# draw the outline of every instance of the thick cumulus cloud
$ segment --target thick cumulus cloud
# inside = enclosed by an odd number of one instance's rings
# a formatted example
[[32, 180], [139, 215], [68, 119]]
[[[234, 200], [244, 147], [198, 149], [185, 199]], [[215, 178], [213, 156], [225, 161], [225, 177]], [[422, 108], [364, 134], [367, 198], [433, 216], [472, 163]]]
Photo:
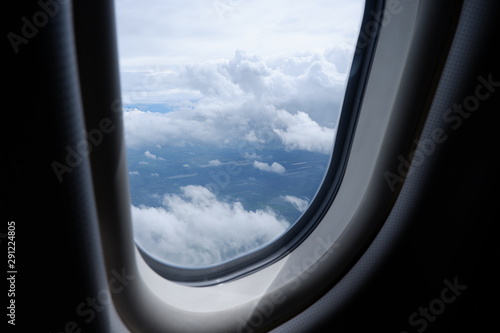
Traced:
[[289, 223], [280, 217], [271, 209], [250, 211], [245, 209], [239, 201], [223, 202], [218, 200], [215, 195], [206, 188], [201, 186], [187, 186], [181, 188], [181, 195], [166, 195], [161, 208], [132, 206], [132, 212], [134, 224], [134, 231], [137, 243], [152, 255], [169, 263], [189, 267], [199, 267], [219, 263], [230, 259], [259, 247], [273, 240], [288, 228]]
[[[175, 80], [179, 87], [174, 90], [199, 97], [192, 99], [165, 100], [165, 104], [170, 108], [169, 112], [163, 113], [132, 109], [128, 109], [124, 114], [126, 129], [126, 143], [132, 147], [146, 147], [157, 144], [166, 145], [170, 144], [181, 145], [201, 143], [219, 145], [244, 141], [271, 144], [279, 144], [290, 150], [299, 149], [330, 154], [332, 148], [339, 111], [343, 96], [346, 73], [339, 72], [335, 64], [329, 60], [327, 51], [287, 57], [275, 57], [264, 59], [256, 55], [248, 55], [242, 51], [237, 51], [232, 59], [198, 63], [184, 66], [174, 75], [170, 73], [164, 77], [155, 79], [165, 87], [174, 85], [170, 80]], [[145, 90], [146, 95], [150, 92]]]
[[299, 111], [296, 115], [292, 115], [285, 111], [279, 109], [278, 114], [278, 121], [282, 123], [282, 126], [272, 129], [281, 139], [285, 147], [290, 150], [299, 149], [324, 153], [330, 153], [333, 148], [333, 139], [335, 134], [335, 130], [331, 128], [321, 126], [315, 122], [305, 113]]

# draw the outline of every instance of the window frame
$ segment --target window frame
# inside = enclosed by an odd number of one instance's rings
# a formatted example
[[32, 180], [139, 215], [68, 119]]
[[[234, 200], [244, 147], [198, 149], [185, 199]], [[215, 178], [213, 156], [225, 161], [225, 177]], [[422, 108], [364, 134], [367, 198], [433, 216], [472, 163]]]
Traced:
[[[368, 78], [360, 109], [344, 174], [335, 198], [322, 220], [296, 248], [271, 264], [241, 278], [201, 288], [184, 285], [164, 279], [150, 268], [134, 246], [131, 222], [128, 177], [120, 109], [116, 104], [119, 97], [116, 49], [109, 51], [115, 44], [114, 36], [112, 3], [108, 0], [92, 29], [100, 34], [77, 40], [83, 101], [87, 128], [94, 128], [104, 116], [116, 123], [117, 129], [90, 155], [106, 270], [109, 278], [114, 278], [115, 267], [122, 267], [132, 278], [128, 286], [118, 293], [112, 294], [113, 304], [124, 323], [133, 331], [194, 331], [215, 332], [241, 330], [265, 330], [275, 327], [311, 304], [340, 279], [362, 253], [381, 227], [398, 193], [388, 187], [383, 176], [384, 171], [397, 169], [398, 155], [408, 150], [417, 132], [416, 123], [432, 89], [415, 91], [411, 77], [426, 78], [426, 73], [422, 69], [428, 65], [428, 57], [422, 60], [414, 51], [426, 46], [432, 33], [428, 28], [429, 18], [438, 23], [440, 18], [433, 15], [436, 4], [422, 1], [405, 2], [406, 10], [392, 17], [391, 24], [382, 27], [371, 68], [367, 69]], [[95, 98], [96, 91], [107, 83], [91, 80], [93, 73], [84, 69], [96, 67], [95, 61], [99, 63], [97, 67], [111, 71], [111, 87], [103, 89], [101, 98]], [[95, 49], [107, 49], [107, 56], [102, 59], [99, 52], [85, 52], [85, 46], [95, 44], [95, 36], [101, 36]], [[76, 26], [81, 16], [96, 17], [96, 12], [80, 12], [75, 8]], [[100, 30], [104, 20], [107, 27], [105, 34]], [[387, 58], [392, 60], [387, 68]], [[438, 53], [442, 50], [434, 50], [431, 54]]]

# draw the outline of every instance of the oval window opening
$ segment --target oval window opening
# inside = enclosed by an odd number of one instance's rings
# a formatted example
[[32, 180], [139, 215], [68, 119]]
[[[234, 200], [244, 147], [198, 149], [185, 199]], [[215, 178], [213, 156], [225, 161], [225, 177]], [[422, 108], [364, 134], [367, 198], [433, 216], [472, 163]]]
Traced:
[[135, 240], [140, 250], [164, 264], [184, 268], [203, 268], [225, 263], [263, 248], [287, 232], [308, 208], [321, 186], [331, 160], [339, 117], [364, 7], [363, 1], [251, 1], [222, 0], [208, 1], [146, 1], [116, 0], [125, 130]]

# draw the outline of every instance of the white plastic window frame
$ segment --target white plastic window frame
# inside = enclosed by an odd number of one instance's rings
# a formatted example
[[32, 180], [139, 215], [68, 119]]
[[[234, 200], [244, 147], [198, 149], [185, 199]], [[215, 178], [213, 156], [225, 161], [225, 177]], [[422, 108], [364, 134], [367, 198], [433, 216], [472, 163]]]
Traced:
[[[102, 229], [114, 228], [115, 237], [103, 241], [106, 266], [109, 279], [116, 278], [116, 267], [123, 267], [121, 272], [127, 276], [126, 284], [119, 292], [111, 293], [114, 306], [123, 323], [133, 332], [255, 332], [269, 329], [298, 313], [321, 296], [345, 273], [346, 264], [356, 251], [367, 230], [371, 230], [375, 220], [384, 218], [388, 207], [380, 207], [378, 198], [396, 195], [380, 177], [388, 167], [387, 157], [390, 153], [391, 142], [397, 141], [401, 134], [397, 124], [405, 117], [405, 97], [412, 93], [407, 77], [411, 74], [412, 63], [418, 62], [419, 32], [425, 29], [425, 17], [432, 14], [432, 3], [423, 5], [423, 1], [397, 1], [387, 0], [384, 9], [387, 15], [379, 36], [377, 50], [374, 56], [344, 177], [336, 197], [324, 218], [308, 237], [293, 251], [280, 260], [250, 275], [231, 281], [206, 287], [192, 287], [169, 281], [158, 275], [145, 263], [134, 244], [129, 211], [121, 211], [109, 219]], [[122, 146], [121, 159], [116, 173], [118, 178], [127, 179], [125, 150]]]

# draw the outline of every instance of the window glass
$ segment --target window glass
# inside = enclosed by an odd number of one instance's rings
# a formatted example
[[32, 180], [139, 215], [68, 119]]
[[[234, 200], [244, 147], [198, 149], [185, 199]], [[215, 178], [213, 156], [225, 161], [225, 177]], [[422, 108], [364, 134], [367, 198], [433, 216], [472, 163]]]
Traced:
[[185, 267], [204, 267], [222, 263], [265, 246], [287, 231], [307, 209], [321, 185], [332, 155], [339, 115], [364, 8], [361, 0], [304, 1], [300, 0], [203, 0], [180, 1], [150, 0], [144, 1], [116, 0], [122, 94], [134, 231], [137, 244], [151, 256], [167, 264]]

